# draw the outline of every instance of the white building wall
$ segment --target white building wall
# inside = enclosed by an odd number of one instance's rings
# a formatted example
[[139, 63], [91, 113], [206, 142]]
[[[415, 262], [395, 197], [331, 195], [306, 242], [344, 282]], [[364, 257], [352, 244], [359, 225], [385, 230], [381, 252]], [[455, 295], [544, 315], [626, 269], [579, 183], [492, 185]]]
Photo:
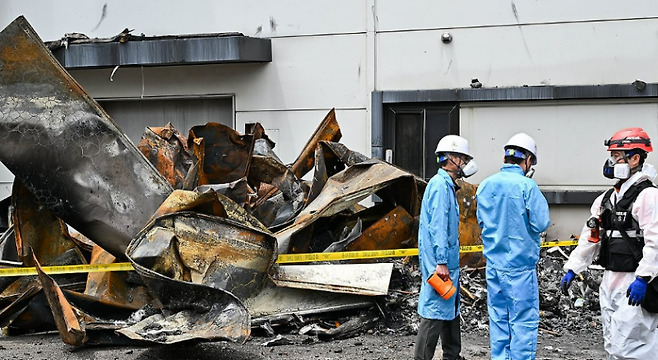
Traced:
[[[629, 126], [639, 126], [645, 129], [652, 139], [658, 139], [658, 106], [655, 102], [597, 103], [584, 101], [580, 103], [521, 102], [498, 104], [492, 103], [468, 104], [462, 107], [460, 115], [460, 127], [462, 135], [469, 139], [469, 145], [480, 171], [467, 181], [478, 184], [486, 177], [498, 171], [502, 164], [503, 156], [503, 147], [513, 134], [524, 131], [537, 141], [538, 161], [534, 178], [542, 190], [592, 190], [603, 191], [617, 182], [602, 176], [603, 163], [610, 156], [602, 142], [619, 129]], [[549, 238], [567, 239], [573, 234], [580, 234], [580, 229], [589, 216], [589, 206], [552, 205], [551, 210], [551, 225], [548, 230]], [[658, 167], [658, 155], [654, 153], [647, 158], [647, 163]]]
[[[59, 40], [65, 33], [80, 32], [92, 37], [110, 37], [129, 27], [135, 34], [156, 35], [235, 32], [272, 39], [273, 62], [265, 64], [240, 64], [118, 69], [110, 82], [111, 69], [79, 70], [70, 72], [93, 97], [104, 99], [192, 96], [234, 96], [236, 129], [244, 132], [244, 123], [261, 122], [278, 140], [276, 151], [285, 162], [294, 160], [309, 136], [330, 108], [335, 108], [346, 146], [370, 155], [371, 91], [468, 88], [472, 78], [478, 78], [486, 88], [552, 85], [585, 85], [628, 84], [637, 79], [658, 83], [658, 67], [654, 66], [658, 53], [658, 1], [640, 0], [628, 4], [609, 0], [515, 2], [496, 0], [449, 1], [441, 0], [379, 0], [273, 1], [259, 0], [186, 2], [177, 0], [146, 1], [48, 0], [5, 0], [0, 3], [0, 28], [5, 26], [22, 13], [44, 40]], [[641, 126], [658, 140], [656, 101], [630, 102], [592, 101], [461, 104], [461, 133], [471, 140], [481, 171], [471, 180], [476, 183], [500, 167], [499, 148], [513, 133], [524, 130], [536, 138], [541, 155], [536, 178], [543, 189], [598, 189], [610, 184], [599, 174], [606, 154], [601, 142], [621, 127]], [[553, 209], [554, 238], [579, 231], [566, 222], [585, 207], [561, 207]], [[0, 198], [11, 181], [0, 173]], [[453, 42], [445, 45], [439, 38], [446, 32], [452, 33]]]

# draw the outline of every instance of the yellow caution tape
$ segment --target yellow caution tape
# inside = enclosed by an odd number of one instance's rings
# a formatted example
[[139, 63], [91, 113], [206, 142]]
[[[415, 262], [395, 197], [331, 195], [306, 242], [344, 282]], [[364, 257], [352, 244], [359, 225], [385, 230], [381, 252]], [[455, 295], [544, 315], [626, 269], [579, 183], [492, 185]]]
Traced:
[[[288, 254], [280, 254], [276, 263], [291, 263], [362, 259], [401, 257], [412, 256], [418, 256], [418, 248], [404, 249], [338, 252], [316, 253]], [[85, 273], [94, 272], [125, 271], [130, 271], [134, 269], [131, 263], [125, 262], [124, 263], [77, 265], [46, 266], [42, 267], [44, 272], [51, 275], [58, 274]], [[36, 268], [32, 267], [16, 267], [12, 268], [0, 268], [0, 277], [36, 275]], [[551, 241], [542, 243], [540, 247], [570, 246], [577, 245], [578, 240], [568, 240], [566, 241]], [[482, 251], [483, 245], [474, 245], [472, 246], [460, 246], [460, 253], [469, 253]]]
[[[362, 259], [395, 257], [418, 256], [418, 248], [411, 249], [378, 250], [364, 251], [340, 252], [290, 254], [280, 254], [276, 263], [287, 263], [310, 262], [338, 260], [347, 260]], [[541, 247], [570, 246], [577, 245], [578, 240], [567, 240], [565, 241], [549, 241], [541, 243]], [[460, 253], [482, 252], [483, 245], [473, 245], [471, 246], [460, 246]]]
[[[60, 274], [82, 273], [95, 272], [124, 271], [130, 271], [134, 269], [131, 263], [127, 262], [123, 263], [101, 264], [70, 265], [52, 266], [43, 266], [42, 270], [49, 275]], [[0, 277], [15, 276], [37, 275], [36, 267], [15, 267], [13, 268], [0, 268]]]

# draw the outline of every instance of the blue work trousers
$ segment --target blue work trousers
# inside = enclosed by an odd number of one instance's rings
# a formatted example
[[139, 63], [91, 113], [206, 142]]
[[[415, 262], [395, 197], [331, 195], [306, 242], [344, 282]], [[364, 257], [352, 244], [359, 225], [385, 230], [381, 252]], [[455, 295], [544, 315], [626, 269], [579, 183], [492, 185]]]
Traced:
[[491, 360], [534, 360], [536, 356], [537, 341], [539, 318], [539, 302], [538, 285], [536, 269], [503, 271], [487, 267], [486, 276], [488, 291], [488, 309], [489, 313]]

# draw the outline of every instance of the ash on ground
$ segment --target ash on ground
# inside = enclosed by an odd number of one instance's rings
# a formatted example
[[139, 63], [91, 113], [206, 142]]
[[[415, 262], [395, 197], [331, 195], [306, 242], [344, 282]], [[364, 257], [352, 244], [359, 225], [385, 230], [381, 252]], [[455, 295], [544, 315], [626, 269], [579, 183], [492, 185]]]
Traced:
[[[557, 336], [564, 335], [565, 331], [575, 334], [583, 332], [591, 333], [601, 330], [599, 298], [599, 286], [604, 271], [595, 268], [585, 271], [580, 279], [574, 280], [567, 296], [560, 291], [559, 284], [564, 274], [562, 268], [569, 254], [576, 246], [568, 247], [542, 249], [538, 269], [540, 313], [540, 331]], [[375, 331], [390, 333], [395, 332], [407, 335], [416, 334], [419, 321], [417, 308], [421, 277], [417, 257], [409, 261], [399, 260], [395, 262], [395, 270], [391, 282], [389, 294], [381, 300], [380, 305], [385, 316]], [[480, 332], [484, 335], [488, 333], [489, 324], [487, 308], [487, 294], [485, 274], [485, 268], [476, 268], [462, 267], [461, 272], [461, 310], [462, 332]]]
[[[394, 268], [387, 296], [377, 297], [373, 308], [353, 311], [339, 311], [335, 313], [304, 317], [296, 316], [297, 321], [287, 321], [274, 327], [262, 323], [251, 335], [272, 337], [278, 334], [297, 334], [310, 336], [305, 343], [323, 342], [354, 337], [364, 334], [397, 334], [403, 336], [414, 335], [418, 332], [419, 317], [417, 313], [418, 298], [421, 276], [417, 256], [394, 260]], [[573, 335], [591, 334], [601, 332], [599, 297], [598, 289], [604, 271], [594, 268], [586, 271], [572, 283], [568, 296], [563, 294], [559, 288], [560, 281], [564, 274], [562, 267], [570, 253], [576, 246], [569, 247], [542, 249], [538, 266], [540, 314], [539, 332], [557, 337], [568, 334]], [[462, 332], [487, 336], [489, 331], [489, 321], [487, 309], [487, 292], [485, 274], [485, 267], [476, 268], [462, 267], [460, 283]], [[278, 339], [274, 340], [266, 346], [279, 346]]]

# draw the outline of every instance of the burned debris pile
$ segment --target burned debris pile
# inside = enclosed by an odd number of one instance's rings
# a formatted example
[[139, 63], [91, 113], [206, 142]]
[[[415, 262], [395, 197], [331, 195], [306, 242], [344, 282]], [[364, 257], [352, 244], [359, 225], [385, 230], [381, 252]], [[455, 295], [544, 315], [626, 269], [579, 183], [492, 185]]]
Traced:
[[[278, 255], [389, 249], [415, 246], [414, 225], [424, 181], [403, 170], [351, 150], [338, 142], [342, 136], [333, 110], [327, 114], [292, 165], [285, 165], [272, 149], [276, 146], [258, 123], [247, 135], [215, 122], [191, 127], [186, 136], [171, 125], [149, 128], [136, 147], [101, 108], [58, 63], [24, 18], [20, 17], [0, 33], [0, 94], [0, 160], [15, 176], [11, 199], [3, 202], [3, 219], [8, 219], [0, 244], [1, 261], [6, 274], [23, 276], [0, 276], [0, 325], [8, 335], [57, 330], [65, 343], [75, 345], [151, 343], [169, 344], [193, 340], [247, 341], [253, 327], [273, 334], [289, 324], [310, 325], [309, 319], [324, 319], [321, 314], [366, 311], [363, 315], [342, 322], [339, 330], [330, 330], [320, 336], [327, 339], [354, 334], [377, 322], [367, 311], [376, 307], [376, 298], [387, 294], [393, 268], [391, 261], [363, 260], [322, 263], [317, 262], [277, 263]], [[36, 267], [36, 276], [20, 271]], [[85, 267], [93, 272], [73, 271]], [[54, 266], [63, 271], [52, 273]]]
[[[418, 320], [416, 310], [420, 276], [416, 257], [322, 261], [327, 253], [416, 248], [417, 219], [425, 181], [402, 169], [351, 150], [339, 142], [342, 136], [333, 110], [322, 120], [293, 164], [284, 164], [273, 150], [276, 146], [259, 123], [247, 135], [215, 122], [191, 127], [186, 136], [170, 124], [148, 128], [136, 147], [106, 113], [58, 63], [25, 19], [21, 16], [0, 33], [0, 160], [15, 176], [11, 198], [1, 202], [0, 266], [7, 276], [0, 276], [0, 327], [9, 335], [57, 330], [65, 343], [72, 345], [172, 344], [188, 341], [245, 341], [252, 335], [269, 336], [268, 346], [286, 343], [285, 334], [292, 332], [322, 341], [353, 336], [369, 331], [416, 333]], [[588, 276], [573, 299], [558, 294], [561, 253], [545, 255], [541, 265], [542, 327], [553, 332], [582, 327], [581, 316], [596, 323], [596, 278]], [[465, 331], [487, 330], [486, 291], [481, 253], [463, 254], [462, 313]], [[475, 186], [461, 182], [459, 196], [461, 245], [475, 245], [481, 240], [475, 217]], [[280, 255], [296, 255], [297, 261], [278, 262]], [[34, 267], [37, 275], [21, 272]]]

